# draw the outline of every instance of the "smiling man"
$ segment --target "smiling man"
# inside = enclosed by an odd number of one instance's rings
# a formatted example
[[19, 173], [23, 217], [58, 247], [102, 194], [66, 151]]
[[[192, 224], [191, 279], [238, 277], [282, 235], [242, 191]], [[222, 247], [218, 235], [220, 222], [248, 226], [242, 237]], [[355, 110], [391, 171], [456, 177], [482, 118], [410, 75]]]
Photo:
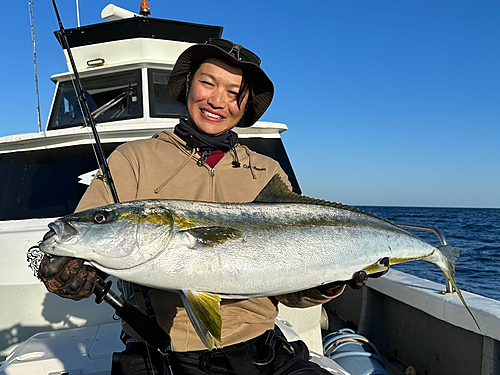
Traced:
[[[142, 199], [178, 199], [214, 202], [252, 202], [276, 173], [290, 187], [287, 177], [276, 160], [254, 152], [238, 143], [238, 134], [231, 130], [234, 126], [249, 127], [259, 119], [271, 104], [274, 92], [273, 84], [260, 67], [260, 59], [252, 52], [227, 40], [215, 39], [203, 44], [191, 46], [180, 55], [172, 71], [168, 86], [169, 95], [187, 106], [188, 118], [180, 120], [173, 133], [164, 131], [149, 139], [130, 142], [119, 146], [109, 158], [109, 164], [121, 202]], [[302, 341], [288, 343], [281, 332], [274, 325], [278, 301], [292, 307], [307, 307], [326, 302], [343, 291], [343, 285], [312, 289], [283, 296], [221, 301], [222, 330], [221, 340], [212, 351], [207, 350], [191, 323], [178, 293], [161, 290], [148, 290], [146, 299], [138, 286], [130, 300], [145, 312], [145, 300], [149, 300], [154, 310], [158, 324], [171, 335], [173, 347], [170, 363], [175, 374], [237, 373], [252, 374], [329, 374], [324, 370], [309, 361], [309, 352]], [[49, 290], [63, 297], [77, 300], [91, 296], [97, 275], [95, 270], [72, 258], [60, 257], [45, 258], [42, 262], [40, 276]], [[168, 367], [155, 351], [147, 347], [129, 326], [123, 325], [123, 340], [127, 345], [127, 350], [114, 354], [112, 374], [165, 374]], [[114, 203], [102, 178], [95, 178], [77, 207], [78, 211]]]
[[208, 135], [217, 136], [222, 134], [236, 126], [243, 114], [248, 100], [248, 87], [244, 92], [240, 92], [242, 88], [243, 70], [225, 62], [215, 59], [208, 59], [200, 65], [193, 78], [189, 90], [187, 105], [189, 116], [188, 121], [188, 125]]

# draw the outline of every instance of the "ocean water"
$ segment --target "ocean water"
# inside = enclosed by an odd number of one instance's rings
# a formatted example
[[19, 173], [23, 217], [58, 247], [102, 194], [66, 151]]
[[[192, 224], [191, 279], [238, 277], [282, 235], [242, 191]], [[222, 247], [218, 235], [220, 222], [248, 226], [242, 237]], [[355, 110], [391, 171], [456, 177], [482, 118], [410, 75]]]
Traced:
[[[471, 292], [500, 301], [500, 209], [460, 208], [433, 208], [358, 206], [362, 210], [372, 213], [398, 224], [405, 224], [438, 228], [442, 231], [446, 238], [448, 244], [459, 247], [462, 251], [461, 255], [456, 264], [456, 279], [458, 287], [462, 290]], [[442, 284], [444, 290], [445, 278], [442, 272], [434, 265], [420, 261], [415, 261], [393, 266], [395, 269]], [[441, 245], [438, 239], [433, 233], [410, 231], [430, 244], [437, 246]]]

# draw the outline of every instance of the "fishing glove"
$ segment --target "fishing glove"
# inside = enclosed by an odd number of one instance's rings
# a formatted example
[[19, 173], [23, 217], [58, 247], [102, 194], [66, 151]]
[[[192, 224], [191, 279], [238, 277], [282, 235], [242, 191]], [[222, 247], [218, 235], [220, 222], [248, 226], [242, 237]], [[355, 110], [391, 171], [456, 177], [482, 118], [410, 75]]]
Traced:
[[317, 289], [323, 294], [327, 296], [334, 296], [337, 289], [343, 285], [347, 285], [356, 290], [361, 288], [365, 285], [368, 278], [378, 278], [384, 275], [388, 272], [390, 267], [389, 258], [383, 258], [378, 262], [382, 265], [387, 268], [382, 271], [368, 275], [365, 271], [359, 271], [355, 273], [352, 279], [343, 281], [339, 281], [323, 285], [318, 286]]
[[56, 294], [64, 298], [68, 298], [76, 301], [90, 297], [92, 294], [99, 277], [96, 269], [92, 267], [83, 264], [84, 260], [80, 259], [62, 256], [51, 256], [45, 255], [41, 262], [38, 275], [46, 287], [48, 291]]

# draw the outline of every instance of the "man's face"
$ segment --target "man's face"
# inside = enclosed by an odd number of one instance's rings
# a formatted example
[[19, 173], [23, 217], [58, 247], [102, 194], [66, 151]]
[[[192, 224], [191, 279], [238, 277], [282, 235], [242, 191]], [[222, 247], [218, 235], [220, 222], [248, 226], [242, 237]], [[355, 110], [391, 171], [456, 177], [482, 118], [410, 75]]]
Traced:
[[210, 135], [217, 136], [234, 127], [238, 122], [242, 116], [248, 99], [248, 94], [244, 93], [244, 97], [239, 106], [237, 100], [237, 95], [240, 89], [242, 78], [242, 70], [223, 61], [216, 59], [207, 59], [200, 66], [191, 81], [187, 101], [187, 105], [189, 116], [188, 122], [192, 127], [193, 125], [203, 132]]

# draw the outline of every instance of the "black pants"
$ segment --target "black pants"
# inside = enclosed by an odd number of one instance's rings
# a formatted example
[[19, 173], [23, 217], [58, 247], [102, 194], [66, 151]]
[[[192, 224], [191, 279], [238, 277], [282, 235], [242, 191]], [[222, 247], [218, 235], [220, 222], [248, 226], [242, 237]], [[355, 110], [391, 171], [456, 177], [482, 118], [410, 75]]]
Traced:
[[[113, 358], [111, 375], [168, 375], [167, 368], [171, 368], [173, 375], [192, 375], [215, 374], [240, 375], [295, 375], [316, 374], [326, 375], [331, 374], [316, 364], [309, 361], [309, 350], [302, 341], [288, 343], [279, 329], [275, 328], [275, 330], [269, 331], [255, 339], [219, 350], [186, 352], [174, 352], [168, 356], [168, 363], [158, 352], [142, 343], [129, 343], [123, 352], [113, 354]], [[267, 339], [271, 336], [275, 338], [271, 343]]]

